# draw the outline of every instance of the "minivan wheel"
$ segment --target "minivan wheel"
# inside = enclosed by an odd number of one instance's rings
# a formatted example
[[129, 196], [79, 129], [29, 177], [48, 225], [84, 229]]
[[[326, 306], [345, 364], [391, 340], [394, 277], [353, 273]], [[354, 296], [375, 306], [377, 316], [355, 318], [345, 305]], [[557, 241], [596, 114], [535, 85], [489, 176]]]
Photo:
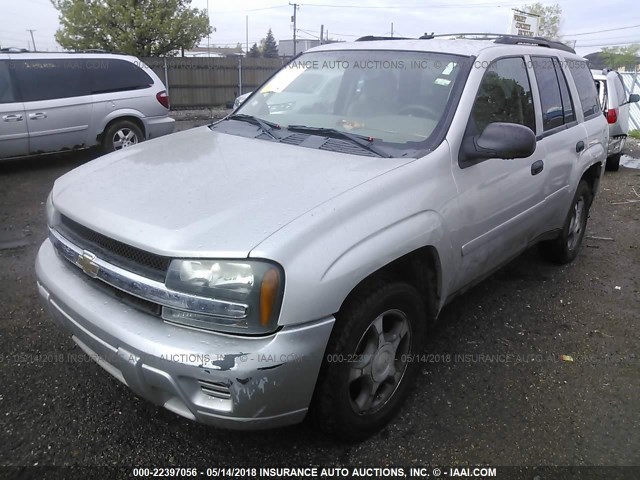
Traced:
[[403, 282], [387, 283], [378, 283], [364, 290], [340, 310], [327, 349], [311, 409], [314, 419], [320, 428], [326, 432], [339, 438], [349, 440], [360, 440], [378, 431], [392, 419], [406, 399], [408, 391], [414, 382], [419, 365], [413, 361], [421, 346], [426, 324], [426, 314], [423, 301], [414, 287]]
[[108, 127], [104, 134], [103, 141], [103, 147], [106, 152], [111, 152], [132, 146], [144, 140], [144, 138], [141, 130], [134, 122], [124, 120], [116, 122]]
[[620, 165], [621, 153], [618, 153], [607, 158], [605, 167], [606, 171], [618, 171], [620, 167]]
[[540, 251], [547, 258], [555, 263], [561, 264], [565, 264], [574, 260], [580, 249], [582, 241], [585, 235], [590, 206], [592, 201], [592, 196], [588, 183], [582, 179], [579, 185], [567, 216], [562, 232], [558, 238], [540, 243]]

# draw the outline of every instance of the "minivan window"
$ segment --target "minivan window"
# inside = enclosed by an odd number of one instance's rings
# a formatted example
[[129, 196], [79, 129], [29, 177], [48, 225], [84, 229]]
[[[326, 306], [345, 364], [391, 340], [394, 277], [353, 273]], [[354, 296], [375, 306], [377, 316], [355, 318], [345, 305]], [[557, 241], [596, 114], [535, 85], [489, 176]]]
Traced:
[[153, 85], [153, 81], [151, 77], [138, 66], [128, 61], [119, 59], [113, 59], [94, 58], [85, 60], [85, 67], [91, 80], [91, 91], [96, 94], [102, 93], [143, 89]]
[[[344, 50], [346, 51], [308, 52], [293, 60], [273, 76], [234, 113], [255, 118], [278, 125], [281, 138], [289, 127], [313, 135], [310, 128], [335, 130], [362, 137], [386, 149], [415, 150], [424, 148], [430, 138], [436, 138], [436, 133], [441, 131], [456, 92], [456, 87], [469, 69], [460, 67], [466, 58], [458, 55], [425, 52]], [[233, 116], [230, 124], [213, 126], [228, 133], [240, 133], [241, 125], [234, 125]]]
[[582, 61], [570, 60], [568, 64], [571, 75], [575, 82], [583, 112], [585, 119], [600, 113], [600, 106], [599, 108], [597, 93], [593, 77], [586, 63]]
[[16, 101], [13, 90], [12, 85], [8, 61], [0, 61], [0, 103], [12, 103]]
[[27, 102], [82, 96], [91, 94], [86, 76], [82, 73], [82, 65], [75, 60], [57, 59], [34, 59], [32, 60], [12, 60], [12, 67], [14, 68], [17, 84], [22, 96], [22, 101]]
[[530, 82], [523, 57], [511, 57], [499, 59], [490, 65], [481, 82], [474, 104], [469, 124], [465, 135], [479, 135], [488, 124], [495, 122], [503, 122], [520, 124], [528, 127], [535, 132], [535, 121]]

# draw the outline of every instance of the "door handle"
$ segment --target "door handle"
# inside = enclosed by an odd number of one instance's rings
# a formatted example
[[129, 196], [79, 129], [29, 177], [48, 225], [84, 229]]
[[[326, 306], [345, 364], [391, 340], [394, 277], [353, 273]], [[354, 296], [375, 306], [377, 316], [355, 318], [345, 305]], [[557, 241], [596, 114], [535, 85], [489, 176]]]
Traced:
[[542, 160], [538, 160], [531, 165], [531, 174], [535, 176], [536, 175], [543, 171], [544, 166], [544, 162]]
[[576, 145], [576, 152], [579, 153], [584, 150], [585, 146], [584, 141], [578, 141]]
[[35, 113], [30, 113], [29, 115], [29, 119], [33, 119], [34, 120], [47, 118], [47, 114], [44, 112], [37, 112]]
[[10, 115], [5, 115], [2, 117], [3, 121], [7, 122], [18, 121], [22, 121], [23, 119], [23, 115], [19, 114], [8, 114]]

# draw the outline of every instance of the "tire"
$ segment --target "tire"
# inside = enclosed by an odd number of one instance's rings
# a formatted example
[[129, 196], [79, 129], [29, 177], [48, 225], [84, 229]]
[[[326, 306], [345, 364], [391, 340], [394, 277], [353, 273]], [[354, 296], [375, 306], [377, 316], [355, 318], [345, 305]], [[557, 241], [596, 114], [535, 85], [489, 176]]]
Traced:
[[618, 153], [607, 158], [605, 167], [606, 171], [618, 171], [620, 167], [620, 165], [621, 153]]
[[395, 416], [404, 402], [418, 372], [418, 364], [412, 361], [412, 355], [419, 353], [424, 335], [426, 320], [424, 302], [414, 287], [404, 283], [384, 283], [380, 282], [365, 288], [342, 308], [337, 318], [326, 352], [311, 408], [312, 419], [324, 432], [343, 440], [361, 440], [380, 430]]
[[103, 150], [108, 153], [128, 147], [144, 141], [144, 137], [141, 129], [136, 124], [131, 121], [126, 120], [122, 120], [114, 123], [107, 128], [104, 134], [102, 145], [103, 145]]
[[585, 234], [590, 207], [592, 200], [591, 191], [587, 182], [582, 180], [579, 184], [566, 219], [561, 233], [558, 238], [540, 243], [540, 251], [546, 258], [555, 263], [560, 264], [567, 264], [574, 260], [580, 249], [583, 238]]

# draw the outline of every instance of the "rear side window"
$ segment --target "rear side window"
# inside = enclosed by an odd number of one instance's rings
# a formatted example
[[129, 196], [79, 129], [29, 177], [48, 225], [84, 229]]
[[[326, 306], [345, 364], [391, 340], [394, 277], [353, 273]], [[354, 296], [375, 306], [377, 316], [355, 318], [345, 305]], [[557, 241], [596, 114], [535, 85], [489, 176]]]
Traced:
[[16, 100], [13, 89], [9, 69], [9, 61], [0, 61], [0, 104], [5, 103], [11, 103], [16, 102]]
[[537, 57], [532, 57], [532, 63], [535, 74], [540, 96], [542, 108], [543, 130], [547, 131], [569, 123], [575, 121], [575, 115], [572, 100], [564, 73], [561, 68], [558, 59], [551, 57]]
[[89, 83], [86, 75], [84, 75], [82, 63], [76, 60], [56, 59], [37, 59], [35, 60], [12, 60], [16, 80], [24, 102], [57, 99], [90, 95]]
[[128, 61], [117, 59], [105, 59], [98, 58], [94, 59], [85, 59], [85, 65], [91, 80], [91, 91], [96, 94], [103, 93], [142, 89], [147, 88], [153, 85], [153, 81], [151, 77], [139, 67]]
[[568, 65], [576, 86], [579, 96], [581, 106], [585, 119], [599, 114], [600, 112], [595, 84], [591, 73], [587, 66], [586, 62], [581, 61], [569, 60]]
[[489, 123], [498, 122], [503, 122], [520, 124], [528, 127], [535, 132], [535, 120], [530, 83], [523, 57], [501, 58], [490, 65], [483, 78], [476, 97], [466, 135], [479, 135]]

